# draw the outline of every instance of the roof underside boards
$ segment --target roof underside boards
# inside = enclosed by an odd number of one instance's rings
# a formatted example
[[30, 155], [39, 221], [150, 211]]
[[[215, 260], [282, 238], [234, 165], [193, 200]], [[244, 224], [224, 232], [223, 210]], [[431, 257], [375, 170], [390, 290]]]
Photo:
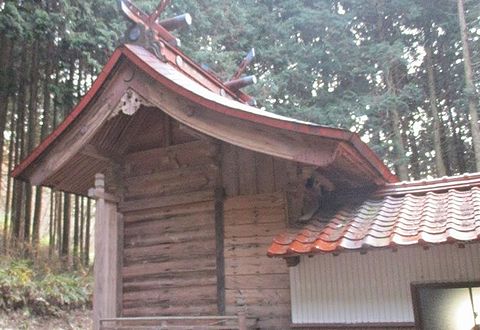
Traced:
[[[275, 237], [268, 251], [269, 256], [286, 257], [298, 255], [347, 251], [361, 251], [365, 249], [404, 246], [418, 244], [424, 245], [451, 242], [465, 243], [480, 240], [480, 173], [467, 176], [444, 178], [419, 182], [391, 184], [375, 192], [367, 200], [348, 202], [335, 211], [317, 212], [309, 223], [301, 231], [292, 234], [286, 233]], [[397, 190], [402, 187], [402, 194]]]
[[[117, 49], [90, 90], [63, 123], [22, 162], [13, 170], [13, 176], [39, 184], [45, 184], [45, 177], [57, 176], [54, 183], [51, 179], [48, 185], [60, 185], [62, 176], [58, 176], [58, 171], [65, 171], [65, 164], [72, 164], [73, 152], [68, 159], [63, 159], [62, 168], [49, 158], [53, 148], [57, 151], [63, 144], [66, 149], [65, 135], [76, 127], [82, 119], [87, 113], [104, 111], [104, 115], [95, 115], [97, 120], [89, 123], [76, 135], [81, 135], [83, 147], [95, 136], [100, 135], [106, 124], [112, 117], [111, 113], [119, 102], [119, 98], [130, 88], [135, 87], [140, 95], [145, 89], [145, 98], [147, 102], [162, 110], [185, 125], [212, 137], [249, 149], [308, 164], [320, 166], [324, 175], [336, 177], [336, 181], [347, 186], [380, 185], [398, 180], [368, 146], [362, 142], [357, 135], [346, 130], [321, 126], [284, 117], [263, 111], [219, 94], [216, 88], [203, 83], [190, 72], [184, 71], [181, 65], [161, 61], [142, 47], [126, 45]], [[197, 118], [191, 114], [180, 113], [183, 107], [168, 107], [161, 103], [166, 94], [171, 98], [200, 110]], [[45, 173], [41, 175], [35, 174], [39, 167]], [[225, 130], [216, 129], [223, 122]], [[260, 142], [263, 138], [266, 142], [259, 148]], [[43, 167], [42, 162], [51, 162]], [[150, 99], [160, 100], [157, 104]], [[201, 120], [208, 123], [200, 125]], [[282, 153], [275, 149], [282, 148]], [[62, 184], [62, 189], [69, 189]], [[204, 73], [196, 72], [197, 76]], [[96, 165], [100, 168], [105, 164]], [[37, 180], [31, 180], [33, 175]], [[71, 136], [67, 138], [77, 140]], [[283, 138], [278, 140], [280, 134]]]

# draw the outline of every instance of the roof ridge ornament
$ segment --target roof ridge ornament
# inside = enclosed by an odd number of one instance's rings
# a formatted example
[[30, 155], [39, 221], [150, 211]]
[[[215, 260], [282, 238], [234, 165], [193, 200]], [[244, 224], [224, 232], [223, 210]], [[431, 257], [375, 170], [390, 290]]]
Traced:
[[159, 21], [158, 19], [161, 13], [165, 11], [166, 6], [170, 3], [170, 0], [161, 0], [154, 11], [149, 15], [138, 8], [129, 0], [120, 0], [120, 6], [122, 11], [133, 24], [127, 30], [124, 37], [125, 42], [141, 45], [152, 52], [162, 61], [166, 61], [165, 56], [163, 55], [165, 44], [163, 43], [167, 43], [175, 47], [180, 47], [180, 40], [171, 34], [170, 31], [177, 29], [181, 27], [191, 25], [192, 20], [191, 15], [187, 13], [171, 18], [166, 19]]

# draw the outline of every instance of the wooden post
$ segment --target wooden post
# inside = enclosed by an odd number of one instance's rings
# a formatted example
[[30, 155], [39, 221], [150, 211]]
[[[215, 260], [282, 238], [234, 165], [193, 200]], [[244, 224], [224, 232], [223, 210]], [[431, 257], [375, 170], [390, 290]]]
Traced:
[[238, 312], [238, 329], [241, 330], [247, 330], [246, 314], [243, 312]]
[[119, 293], [118, 289], [119, 273], [119, 254], [118, 247], [119, 227], [121, 218], [117, 212], [117, 201], [115, 197], [105, 192], [105, 176], [102, 174], [95, 174], [95, 187], [89, 191], [89, 196], [96, 199], [95, 230], [95, 250], [94, 273], [93, 321], [93, 329], [97, 330], [100, 329], [100, 320], [104, 318], [113, 318], [119, 316], [118, 305]]
[[225, 271], [224, 248], [224, 207], [223, 203], [224, 195], [224, 190], [221, 186], [216, 188], [215, 193], [215, 226], [216, 248], [216, 264], [217, 286], [217, 308], [219, 315], [225, 315]]

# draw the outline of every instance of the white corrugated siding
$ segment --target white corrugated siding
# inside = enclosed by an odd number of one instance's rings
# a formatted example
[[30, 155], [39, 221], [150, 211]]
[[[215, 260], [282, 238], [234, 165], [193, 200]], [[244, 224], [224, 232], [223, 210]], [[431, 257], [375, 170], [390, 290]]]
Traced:
[[410, 292], [410, 282], [480, 280], [480, 244], [467, 244], [463, 249], [449, 244], [435, 246], [425, 250], [418, 246], [399, 248], [397, 252], [386, 250], [369, 251], [364, 256], [357, 252], [342, 253], [338, 256], [328, 255], [319, 255], [311, 258], [302, 256], [299, 266], [290, 268], [292, 315], [292, 323], [346, 323], [369, 322], [413, 322], [414, 318]]

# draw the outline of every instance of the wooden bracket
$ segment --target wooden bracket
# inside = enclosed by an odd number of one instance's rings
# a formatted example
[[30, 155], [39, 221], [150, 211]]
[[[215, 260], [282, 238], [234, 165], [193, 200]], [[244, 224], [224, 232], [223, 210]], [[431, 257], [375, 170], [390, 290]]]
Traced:
[[116, 116], [121, 112], [126, 115], [131, 116], [135, 114], [142, 105], [147, 106], [153, 106], [141, 96], [137, 92], [130, 88], [128, 88], [124, 95], [121, 98], [119, 103], [113, 112], [112, 117]]

